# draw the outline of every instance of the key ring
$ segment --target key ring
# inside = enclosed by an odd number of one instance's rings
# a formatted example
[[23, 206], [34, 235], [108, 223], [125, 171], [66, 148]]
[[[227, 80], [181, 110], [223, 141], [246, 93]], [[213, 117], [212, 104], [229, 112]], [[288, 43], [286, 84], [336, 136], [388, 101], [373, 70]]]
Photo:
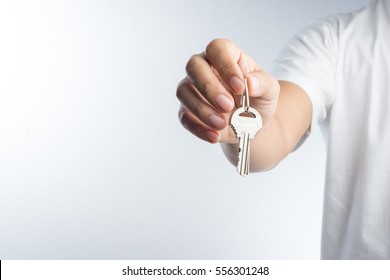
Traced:
[[248, 83], [246, 78], [244, 78], [245, 86], [245, 95], [244, 93], [241, 97], [241, 106], [244, 107], [246, 112], [248, 112], [250, 106], [249, 101], [249, 96]]

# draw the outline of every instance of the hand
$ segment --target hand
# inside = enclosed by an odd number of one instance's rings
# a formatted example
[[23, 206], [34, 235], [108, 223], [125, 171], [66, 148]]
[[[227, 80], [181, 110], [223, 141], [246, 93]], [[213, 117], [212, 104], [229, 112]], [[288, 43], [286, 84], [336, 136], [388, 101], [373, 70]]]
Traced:
[[276, 109], [280, 88], [278, 81], [272, 76], [260, 68], [251, 57], [246, 54], [237, 46], [228, 40], [216, 39], [209, 43], [205, 52], [192, 56], [186, 66], [187, 75], [179, 84], [177, 88], [177, 97], [181, 103], [179, 111], [179, 119], [183, 127], [201, 139], [213, 143], [237, 143], [237, 138], [228, 123], [233, 109], [240, 105], [240, 99], [245, 90], [244, 77], [247, 78], [250, 97], [250, 106], [259, 111], [265, 124], [273, 115]]

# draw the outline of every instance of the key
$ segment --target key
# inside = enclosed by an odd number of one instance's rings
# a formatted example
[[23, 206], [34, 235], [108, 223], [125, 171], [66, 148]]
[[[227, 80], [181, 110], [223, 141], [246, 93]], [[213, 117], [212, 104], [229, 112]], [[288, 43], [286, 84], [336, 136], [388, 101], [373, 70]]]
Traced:
[[231, 125], [239, 141], [238, 159], [237, 170], [240, 175], [245, 176], [249, 174], [250, 150], [250, 139], [253, 139], [257, 133], [262, 127], [262, 119], [258, 111], [251, 107], [246, 107], [244, 106], [237, 109], [233, 114], [231, 118]]
[[239, 141], [238, 159], [237, 170], [241, 176], [245, 176], [249, 174], [250, 152], [250, 139], [253, 139], [258, 131], [262, 128], [262, 119], [260, 113], [250, 106], [249, 101], [249, 93], [248, 88], [247, 79], [245, 79], [245, 94], [242, 95], [241, 100], [241, 107], [236, 110], [232, 115], [230, 123]]

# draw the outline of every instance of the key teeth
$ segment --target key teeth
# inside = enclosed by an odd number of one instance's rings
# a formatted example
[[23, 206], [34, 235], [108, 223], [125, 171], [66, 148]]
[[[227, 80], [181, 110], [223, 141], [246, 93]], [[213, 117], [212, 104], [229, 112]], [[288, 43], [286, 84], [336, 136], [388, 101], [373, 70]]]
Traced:
[[237, 131], [232, 124], [230, 126], [237, 137]]

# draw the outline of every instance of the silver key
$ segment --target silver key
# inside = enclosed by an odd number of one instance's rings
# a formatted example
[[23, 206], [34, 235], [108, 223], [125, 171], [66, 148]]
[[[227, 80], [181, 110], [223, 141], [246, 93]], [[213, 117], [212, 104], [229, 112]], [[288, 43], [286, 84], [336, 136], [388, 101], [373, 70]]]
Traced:
[[241, 107], [236, 110], [233, 114], [231, 118], [231, 125], [239, 141], [238, 159], [237, 170], [241, 176], [245, 176], [249, 174], [250, 152], [250, 139], [253, 139], [258, 131], [262, 128], [262, 120], [261, 116], [258, 111], [257, 111], [249, 105], [249, 95], [247, 81], [245, 78], [245, 84], [246, 88], [245, 95], [242, 96], [241, 103]]
[[249, 174], [250, 150], [250, 139], [253, 139], [258, 131], [262, 128], [262, 120], [260, 114], [256, 110], [251, 107], [246, 108], [244, 107], [239, 107], [233, 114], [231, 120], [231, 125], [239, 141], [238, 159], [237, 170], [241, 176], [245, 176]]

